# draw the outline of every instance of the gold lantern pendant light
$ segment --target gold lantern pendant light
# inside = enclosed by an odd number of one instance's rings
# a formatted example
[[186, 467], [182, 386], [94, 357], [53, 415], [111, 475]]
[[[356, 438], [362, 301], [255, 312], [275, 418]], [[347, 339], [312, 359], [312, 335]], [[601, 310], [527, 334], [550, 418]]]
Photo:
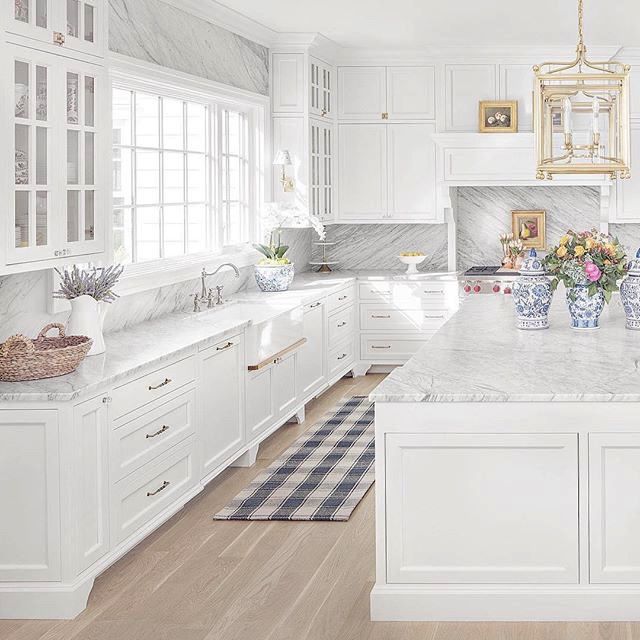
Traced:
[[592, 62], [587, 59], [583, 35], [583, 0], [578, 0], [578, 42], [576, 59], [570, 63], [548, 62], [533, 67], [535, 74], [534, 121], [537, 161], [536, 178], [541, 179], [552, 179], [554, 174], [605, 174], [614, 178], [630, 178], [629, 66], [616, 61]]

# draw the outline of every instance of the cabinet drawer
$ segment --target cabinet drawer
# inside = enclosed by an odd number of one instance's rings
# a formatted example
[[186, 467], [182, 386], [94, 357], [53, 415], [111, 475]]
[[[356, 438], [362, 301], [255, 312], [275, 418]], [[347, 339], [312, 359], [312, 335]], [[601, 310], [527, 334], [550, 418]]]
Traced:
[[348, 371], [348, 367], [353, 363], [355, 354], [354, 343], [353, 341], [349, 341], [330, 351], [328, 357], [328, 375], [329, 379], [341, 371]]
[[416, 305], [437, 305], [443, 308], [454, 306], [457, 299], [458, 291], [457, 282], [402, 282], [380, 281], [378, 282], [369, 282], [360, 284], [359, 292], [361, 301], [393, 300], [396, 304], [400, 301], [415, 301]]
[[194, 380], [196, 376], [195, 357], [189, 357], [147, 374], [114, 389], [113, 393], [112, 414], [114, 420], [156, 399], [164, 396]]
[[449, 316], [448, 312], [444, 310], [419, 308], [415, 309], [401, 309], [395, 308], [390, 305], [360, 305], [360, 328], [364, 331], [432, 331], [436, 331], [445, 323]]
[[165, 456], [143, 467], [126, 478], [115, 484], [112, 490], [112, 508], [113, 538], [117, 544], [129, 537], [176, 501], [195, 484], [194, 447], [194, 439], [190, 437], [188, 441], [174, 449]]
[[428, 342], [433, 333], [425, 333], [418, 336], [408, 337], [395, 337], [391, 338], [383, 336], [373, 336], [367, 335], [361, 337], [361, 359], [366, 360], [393, 362], [399, 363], [406, 361]]
[[195, 410], [195, 391], [191, 389], [153, 408], [140, 417], [129, 422], [111, 432], [112, 480], [117, 481], [170, 449], [170, 448], [195, 432], [194, 418]]
[[329, 314], [355, 302], [355, 297], [356, 291], [354, 286], [350, 284], [350, 286], [328, 296], [327, 304], [328, 312]]
[[354, 324], [354, 306], [351, 306], [333, 314], [329, 317], [329, 329], [328, 333], [329, 337], [329, 345], [334, 345], [341, 341], [353, 336], [355, 328]]

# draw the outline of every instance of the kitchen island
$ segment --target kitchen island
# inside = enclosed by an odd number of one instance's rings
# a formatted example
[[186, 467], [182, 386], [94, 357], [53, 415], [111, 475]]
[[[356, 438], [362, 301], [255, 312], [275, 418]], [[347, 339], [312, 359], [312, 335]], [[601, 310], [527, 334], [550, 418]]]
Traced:
[[479, 296], [468, 300], [420, 352], [391, 374], [371, 395], [376, 412], [376, 582], [371, 595], [371, 615], [373, 620], [640, 620], [640, 332], [627, 331], [618, 299], [604, 313], [600, 331], [572, 331], [563, 297], [557, 294], [551, 310], [551, 329], [527, 332], [516, 329], [513, 303], [509, 296]]

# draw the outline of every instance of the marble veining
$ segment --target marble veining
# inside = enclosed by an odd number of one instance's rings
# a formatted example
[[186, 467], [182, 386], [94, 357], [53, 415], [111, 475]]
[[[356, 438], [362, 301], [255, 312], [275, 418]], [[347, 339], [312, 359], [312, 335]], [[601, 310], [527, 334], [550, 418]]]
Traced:
[[511, 210], [546, 210], [547, 245], [553, 245], [569, 228], [578, 231], [599, 227], [600, 205], [600, 194], [597, 188], [568, 186], [512, 187], [483, 186], [479, 187], [457, 187], [455, 207], [457, 216], [457, 267], [463, 271], [475, 265], [498, 265], [502, 257], [501, 247], [498, 238], [500, 234], [512, 231]]
[[402, 367], [395, 370], [371, 393], [371, 400], [381, 402], [521, 402], [640, 401], [640, 333], [626, 329], [624, 313], [617, 295], [603, 314], [600, 329], [592, 332], [571, 330], [564, 295], [555, 297], [550, 309], [550, 329], [532, 332], [517, 330], [514, 304], [510, 296], [479, 296], [466, 300], [459, 311], [443, 326], [427, 344]]
[[640, 224], [611, 224], [609, 227], [609, 233], [618, 238], [620, 242], [625, 248], [629, 257], [632, 258], [640, 247]]
[[109, 0], [110, 15], [109, 28], [109, 47], [112, 51], [166, 67], [264, 95], [269, 94], [268, 65], [268, 49], [263, 46], [158, 0]]
[[[348, 270], [390, 269], [395, 270], [403, 268], [397, 257], [402, 251], [422, 251], [428, 258], [417, 268], [421, 271], [446, 270], [447, 266], [447, 226], [443, 224], [439, 225], [423, 224], [400, 224], [396, 225], [378, 224], [359, 225], [355, 224], [339, 225], [327, 226], [327, 242], [337, 242], [336, 246], [327, 248], [328, 259], [338, 261], [338, 268]], [[322, 248], [313, 246], [313, 261], [320, 260], [322, 255]]]

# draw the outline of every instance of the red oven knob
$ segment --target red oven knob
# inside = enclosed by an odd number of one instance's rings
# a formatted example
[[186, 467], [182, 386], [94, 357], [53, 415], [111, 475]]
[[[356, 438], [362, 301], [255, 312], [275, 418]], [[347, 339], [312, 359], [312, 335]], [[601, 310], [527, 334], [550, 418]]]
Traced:
[[495, 283], [492, 289], [494, 293], [499, 293], [501, 289], [501, 287], [499, 283]]
[[480, 293], [481, 289], [481, 286], [478, 284], [476, 284], [473, 288], [474, 293]]
[[507, 285], [504, 289], [504, 294], [508, 294], [507, 295], [512, 293], [512, 291], [511, 287]]
[[471, 286], [469, 283], [465, 283], [464, 287], [463, 288], [464, 292], [468, 294], [471, 292]]

